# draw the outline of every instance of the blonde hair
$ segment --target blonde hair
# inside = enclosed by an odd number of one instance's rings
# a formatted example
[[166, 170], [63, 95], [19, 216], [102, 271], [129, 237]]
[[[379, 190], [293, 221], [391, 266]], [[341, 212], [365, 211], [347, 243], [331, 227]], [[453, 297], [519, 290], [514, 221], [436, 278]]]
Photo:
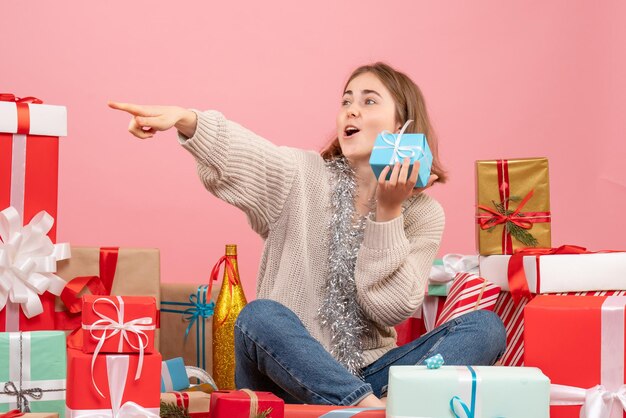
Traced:
[[[395, 104], [396, 112], [396, 119], [400, 124], [410, 119], [413, 120], [405, 132], [410, 133], [424, 133], [433, 156], [431, 173], [438, 176], [437, 182], [444, 183], [447, 179], [447, 175], [441, 164], [438, 154], [438, 139], [429, 118], [424, 97], [418, 86], [405, 74], [382, 62], [377, 62], [373, 64], [362, 66], [353, 71], [345, 85], [344, 90], [353, 79], [364, 73], [372, 73], [381, 81], [390, 92]], [[321, 155], [324, 159], [329, 160], [343, 155], [337, 136], [321, 151]]]

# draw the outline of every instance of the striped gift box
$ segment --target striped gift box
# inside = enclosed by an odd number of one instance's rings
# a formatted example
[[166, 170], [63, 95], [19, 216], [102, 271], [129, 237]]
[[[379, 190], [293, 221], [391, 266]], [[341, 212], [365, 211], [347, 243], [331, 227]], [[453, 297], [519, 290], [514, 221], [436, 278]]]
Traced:
[[500, 287], [474, 274], [468, 273], [458, 273], [455, 277], [451, 287], [442, 311], [435, 325], [437, 327], [446, 322], [469, 312], [477, 310], [494, 310], [500, 291]]
[[[515, 304], [510, 292], [502, 292], [499, 297], [495, 306], [494, 312], [499, 315], [505, 325], [506, 331], [507, 348], [499, 363], [505, 366], [513, 366], [518, 367], [524, 365], [524, 345], [523, 341], [524, 323], [523, 311], [525, 306], [530, 300], [522, 299], [519, 304]], [[595, 291], [581, 292], [559, 293], [556, 295], [595, 296], [621, 296], [626, 295], [626, 291], [621, 290], [619, 291]]]

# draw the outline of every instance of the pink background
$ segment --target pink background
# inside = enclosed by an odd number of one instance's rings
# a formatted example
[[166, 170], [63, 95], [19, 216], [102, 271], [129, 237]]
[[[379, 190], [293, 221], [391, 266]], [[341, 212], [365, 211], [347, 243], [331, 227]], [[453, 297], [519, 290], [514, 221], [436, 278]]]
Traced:
[[474, 253], [474, 159], [547, 156], [550, 160], [554, 244], [573, 243], [594, 249], [625, 248], [626, 179], [624, 142], [626, 125], [626, 3], [619, 1], [412, 1], [385, 2], [365, 0], [300, 2], [296, 1], [251, 2], [165, 1], [48, 2], [2, 1], [0, 89], [20, 96], [35, 95], [50, 103], [68, 106], [70, 135], [62, 140], [60, 166], [59, 241], [80, 245], [156, 246], [162, 250], [162, 281], [206, 282], [210, 269], [228, 242], [239, 244], [241, 272], [247, 294], [252, 299], [262, 242], [249, 228], [243, 214], [206, 193], [197, 177], [193, 158], [177, 144], [174, 132], [162, 133], [154, 140], [142, 142], [127, 134], [128, 117], [105, 107], [108, 100], [216, 109], [276, 143], [319, 150], [332, 135], [343, 84], [353, 67], [381, 59], [408, 73], [421, 86], [440, 137], [441, 156], [450, 173], [450, 182], [429, 192], [443, 204], [448, 218], [441, 252]]

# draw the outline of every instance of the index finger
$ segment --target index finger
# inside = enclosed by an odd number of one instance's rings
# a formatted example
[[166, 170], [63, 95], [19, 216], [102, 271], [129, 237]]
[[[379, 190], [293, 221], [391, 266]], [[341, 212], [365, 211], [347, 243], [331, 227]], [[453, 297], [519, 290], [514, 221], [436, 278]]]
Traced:
[[108, 103], [108, 107], [118, 110], [125, 111], [133, 115], [138, 116], [150, 116], [147, 111], [143, 106], [127, 103], [114, 102], [110, 101]]

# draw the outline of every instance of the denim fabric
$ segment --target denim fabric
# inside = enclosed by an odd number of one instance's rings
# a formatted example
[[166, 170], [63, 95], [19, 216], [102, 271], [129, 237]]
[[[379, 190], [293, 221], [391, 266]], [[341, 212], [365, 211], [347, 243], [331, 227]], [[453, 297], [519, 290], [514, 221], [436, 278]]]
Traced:
[[491, 311], [474, 311], [448, 322], [410, 343], [392, 350], [362, 370], [362, 379], [351, 374], [327, 352], [321, 344], [310, 335], [300, 320], [291, 310], [275, 301], [260, 299], [249, 303], [240, 313], [235, 326], [236, 384], [238, 388], [247, 388], [258, 391], [270, 391], [290, 403], [299, 403], [337, 405], [354, 405], [373, 392], [378, 398], [386, 395], [389, 367], [393, 365], [420, 365], [426, 358], [438, 353], [442, 355], [447, 365], [492, 365], [505, 351], [505, 330], [501, 320]]

